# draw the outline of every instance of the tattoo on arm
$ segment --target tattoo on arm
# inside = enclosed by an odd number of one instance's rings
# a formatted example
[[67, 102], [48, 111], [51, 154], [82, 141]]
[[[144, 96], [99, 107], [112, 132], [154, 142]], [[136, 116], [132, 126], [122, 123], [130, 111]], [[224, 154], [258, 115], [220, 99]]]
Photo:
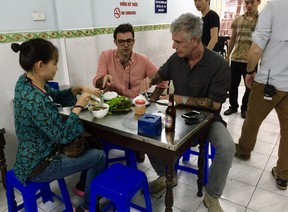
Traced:
[[[218, 103], [214, 102], [210, 99], [208, 98], [195, 98], [189, 97], [186, 104], [187, 105], [199, 108], [202, 108], [212, 110], [217, 110], [219, 109], [218, 104]], [[220, 102], [219, 105], [221, 105]]]
[[163, 80], [158, 72], [154, 74], [155, 75], [151, 77], [150, 80], [150, 85], [155, 85], [161, 83]]

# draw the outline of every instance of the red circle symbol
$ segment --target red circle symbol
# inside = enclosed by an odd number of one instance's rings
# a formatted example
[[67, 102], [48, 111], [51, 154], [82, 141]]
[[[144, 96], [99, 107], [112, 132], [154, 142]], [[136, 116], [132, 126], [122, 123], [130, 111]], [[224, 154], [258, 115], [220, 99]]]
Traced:
[[114, 9], [114, 15], [117, 19], [118, 18], [121, 16], [121, 12], [119, 8], [118, 7]]

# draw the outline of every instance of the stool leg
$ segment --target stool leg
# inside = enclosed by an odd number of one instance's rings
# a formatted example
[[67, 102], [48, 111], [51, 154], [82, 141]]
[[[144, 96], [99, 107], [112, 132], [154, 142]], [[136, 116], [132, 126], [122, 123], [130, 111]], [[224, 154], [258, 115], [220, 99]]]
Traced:
[[93, 212], [98, 210], [99, 209], [99, 205], [100, 197], [101, 196], [97, 195], [97, 189], [93, 189], [96, 188], [97, 188], [97, 182], [93, 180], [90, 187], [91, 188], [90, 191], [90, 204], [89, 211], [93, 211]]
[[147, 177], [146, 180], [143, 184], [143, 188], [145, 201], [146, 209], [147, 212], [151, 212], [153, 211], [152, 209], [152, 205], [150, 195], [149, 188], [147, 180]]
[[207, 142], [205, 142], [204, 151], [204, 185], [206, 185], [208, 181], [209, 169], [209, 143]]
[[126, 164], [129, 166], [137, 169], [137, 165], [136, 160], [135, 151], [128, 149], [125, 150]]
[[8, 212], [12, 212], [17, 211], [17, 205], [15, 199], [15, 195], [13, 185], [12, 187], [10, 183], [7, 179], [6, 184], [6, 195], [8, 208]]
[[38, 210], [37, 205], [36, 190], [34, 194], [31, 194], [31, 191], [26, 191], [28, 190], [23, 189], [23, 191], [21, 191], [24, 203], [24, 207], [26, 212], [37, 212]]
[[64, 201], [62, 201], [65, 205], [65, 210], [63, 210], [69, 212], [73, 211], [73, 209], [69, 194], [67, 188], [66, 184], [64, 179], [60, 179], [59, 178], [58, 183], [62, 196], [62, 200]]
[[51, 190], [50, 185], [49, 183], [43, 183], [43, 187], [40, 190], [40, 195], [42, 198], [43, 203], [45, 203], [49, 201], [54, 202], [53, 198], [53, 194]]
[[189, 161], [190, 160], [190, 156], [191, 152], [190, 151], [190, 147], [188, 150], [187, 149], [183, 155], [182, 161], [185, 162]]

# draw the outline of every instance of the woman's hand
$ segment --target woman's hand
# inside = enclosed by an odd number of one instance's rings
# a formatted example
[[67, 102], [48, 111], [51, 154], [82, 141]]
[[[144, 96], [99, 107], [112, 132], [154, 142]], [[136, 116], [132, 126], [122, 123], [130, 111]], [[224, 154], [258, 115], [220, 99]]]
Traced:
[[84, 93], [81, 94], [77, 100], [76, 105], [80, 105], [80, 106], [84, 107], [88, 104], [90, 99], [91, 99], [90, 94], [84, 92]]
[[99, 97], [100, 97], [100, 95], [103, 91], [98, 88], [91, 88], [87, 86], [83, 85], [82, 88], [82, 92], [84, 93], [91, 94], [89, 95], [93, 94]]

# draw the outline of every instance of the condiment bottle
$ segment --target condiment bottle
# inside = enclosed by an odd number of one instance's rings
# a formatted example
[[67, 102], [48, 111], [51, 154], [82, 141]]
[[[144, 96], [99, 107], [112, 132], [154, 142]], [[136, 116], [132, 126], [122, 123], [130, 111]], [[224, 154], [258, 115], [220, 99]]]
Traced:
[[140, 115], [142, 115], [146, 113], [146, 107], [145, 100], [143, 99], [137, 99], [135, 102], [135, 114]]
[[174, 94], [169, 94], [169, 99], [168, 106], [166, 110], [165, 121], [165, 130], [169, 132], [170, 131], [174, 131], [175, 129], [176, 113], [176, 109], [174, 103]]

